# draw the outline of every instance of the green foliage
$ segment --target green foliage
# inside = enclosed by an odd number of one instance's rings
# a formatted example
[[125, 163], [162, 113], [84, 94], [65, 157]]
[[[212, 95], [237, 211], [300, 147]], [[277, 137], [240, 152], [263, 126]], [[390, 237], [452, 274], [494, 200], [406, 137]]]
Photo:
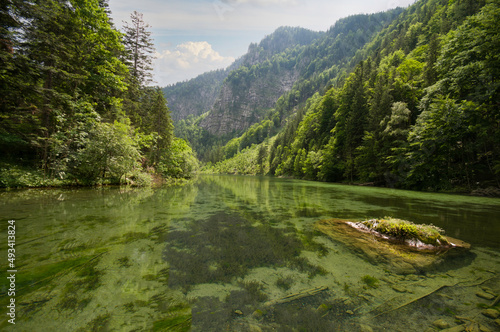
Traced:
[[258, 163], [258, 158], [259, 150], [258, 146], [254, 145], [243, 150], [238, 153], [232, 158], [225, 160], [219, 162], [215, 164], [207, 164], [202, 170], [203, 173], [237, 174], [244, 175], [255, 175], [259, 174], [266, 173], [265, 168], [262, 172], [261, 168], [261, 164]]
[[166, 101], [160, 89], [146, 86], [150, 72], [152, 44], [146, 24], [139, 13], [132, 15], [134, 28], [127, 25], [126, 38], [109, 22], [109, 8], [104, 0], [75, 0], [67, 1], [50, 0], [33, 2], [11, 1], [1, 5], [0, 52], [0, 92], [2, 96], [0, 106], [0, 142], [2, 169], [0, 180], [3, 187], [79, 184], [127, 183], [137, 185], [151, 184], [151, 176], [142, 169], [156, 167], [166, 153], [171, 160], [175, 160], [171, 147], [173, 129]]
[[488, 103], [498, 97], [500, 85], [498, 78], [500, 73], [498, 67], [499, 57], [498, 53], [500, 49], [496, 36], [498, 29], [497, 23], [500, 18], [500, 5], [493, 1], [488, 4], [476, 15], [470, 17], [455, 31], [450, 32], [445, 39], [442, 53], [437, 64], [443, 77], [440, 85], [459, 100], [467, 99], [480, 103]]
[[[439, 149], [445, 149], [452, 163], [446, 166], [444, 175], [470, 189], [473, 182], [485, 182], [485, 185], [499, 185], [499, 175], [497, 166], [500, 162], [500, 133], [497, 126], [500, 116], [496, 100], [500, 97], [500, 86], [498, 64], [500, 60], [498, 53], [500, 49], [497, 41], [493, 36], [498, 33], [496, 23], [500, 17], [500, 6], [495, 2], [489, 2], [479, 13], [466, 19], [462, 25], [447, 35], [443, 42], [443, 50], [438, 59], [437, 63], [441, 75], [439, 80], [427, 89], [427, 93], [422, 102], [422, 117], [429, 120], [431, 128], [438, 126], [445, 132], [444, 142], [436, 142], [432, 152], [440, 152]], [[432, 157], [429, 167], [437, 168], [444, 163], [437, 158], [444, 153], [431, 153]], [[447, 125], [439, 123], [437, 117], [446, 115]], [[420, 126], [416, 130], [417, 135], [420, 131]]]
[[[196, 101], [197, 115], [212, 109], [221, 84], [232, 91], [234, 111], [250, 107], [252, 114], [244, 123], [219, 136], [202, 128], [212, 114], [187, 117], [183, 113], [174, 130], [164, 95], [160, 89], [148, 87], [151, 42], [148, 27], [139, 13], [134, 13], [125, 37], [110, 24], [107, 7], [97, 0], [74, 0], [67, 2], [51, 0], [43, 2], [7, 2], [2, 8], [0, 39], [0, 120], [0, 145], [4, 167], [1, 176], [3, 186], [42, 185], [51, 179], [88, 184], [127, 182], [133, 184], [149, 183], [151, 176], [142, 171], [176, 177], [190, 176], [197, 166], [193, 152], [184, 140], [189, 141], [201, 160], [208, 163], [205, 171], [244, 174], [270, 174], [327, 181], [366, 182], [387, 186], [429, 190], [472, 190], [480, 186], [500, 186], [499, 73], [500, 49], [497, 36], [500, 7], [495, 1], [471, 1], [422, 0], [407, 8], [371, 15], [358, 15], [340, 20], [325, 34], [296, 28], [281, 28], [258, 44], [251, 45], [247, 54], [229, 69], [201, 77], [199, 81], [169, 87], [168, 91], [185, 99], [206, 82], [207, 102]], [[183, 140], [174, 139], [172, 131]]]
[[[211, 111], [206, 119], [200, 122], [201, 126], [209, 129], [213, 135], [224, 136], [220, 139], [206, 139], [206, 135], [193, 135], [188, 139], [202, 161], [215, 163], [224, 158], [229, 158], [237, 152], [233, 145], [225, 151], [218, 151], [217, 146], [222, 146], [237, 135], [241, 139], [239, 149], [241, 150], [254, 144], [258, 144], [277, 133], [286, 123], [286, 119], [303, 106], [309, 98], [317, 92], [326, 90], [339, 73], [339, 66], [348, 62], [350, 57], [376, 33], [401, 12], [401, 8], [389, 12], [370, 15], [357, 15], [340, 20], [327, 33], [317, 33], [305, 29], [284, 27], [278, 29], [259, 43], [250, 45], [248, 53], [232, 69], [223, 83], [222, 95], [216, 103], [204, 108], [202, 112]], [[222, 123], [217, 115], [231, 114], [231, 118], [240, 117], [242, 109], [250, 109], [250, 115], [246, 114], [236, 122]], [[329, 124], [330, 120], [323, 118], [325, 127]], [[191, 104], [191, 101], [183, 101], [182, 105]], [[185, 83], [186, 88], [196, 83]], [[226, 100], [225, 96], [230, 97], [230, 104]], [[189, 99], [199, 99], [201, 96], [197, 96]], [[198, 115], [201, 110], [194, 108]], [[204, 92], [203, 88], [196, 93]]]
[[419, 117], [409, 136], [410, 150], [410, 159], [413, 164], [408, 176], [408, 183], [414, 187], [423, 189], [428, 188], [449, 189], [453, 180], [458, 178], [469, 180], [472, 175], [473, 158], [472, 145], [474, 136], [471, 132], [470, 121], [470, 115], [477, 107], [474, 103], [464, 102], [457, 104], [455, 100], [438, 96]]
[[70, 163], [74, 166], [69, 169], [69, 173], [76, 179], [93, 184], [99, 183], [103, 183], [106, 178], [110, 178], [111, 182], [118, 183], [125, 178], [128, 173], [132, 173], [140, 167], [139, 161], [141, 156], [137, 144], [133, 139], [130, 132], [131, 128], [126, 124], [115, 122], [114, 124], [100, 123], [96, 123], [94, 127], [89, 130], [88, 134], [82, 143], [83, 147], [76, 151]]
[[176, 178], [190, 178], [199, 167], [198, 161], [195, 157], [191, 148], [185, 140], [178, 138], [174, 138], [171, 147], [167, 153], [163, 154], [157, 169], [165, 176]]
[[202, 128], [200, 124], [206, 116], [206, 113], [198, 117], [190, 116], [186, 119], [178, 121], [175, 125], [174, 131], [174, 135], [187, 141], [188, 141], [198, 157], [200, 161], [215, 163], [225, 158], [224, 153], [236, 153], [237, 149], [239, 145], [239, 141], [231, 143], [235, 146], [233, 146], [225, 152], [222, 147], [223, 144], [227, 142], [231, 137], [227, 135], [217, 136], [209, 133], [206, 129]]
[[[238, 138], [239, 144], [239, 150], [243, 150], [243, 149], [252, 145], [253, 144], [259, 144], [264, 141], [264, 139], [270, 136], [273, 130], [273, 122], [267, 119], [251, 126], [243, 135]], [[226, 153], [226, 156], [230, 154]]]
[[14, 164], [6, 163], [2, 162], [0, 165], [0, 188], [32, 187], [43, 187], [58, 186], [65, 183], [59, 179], [49, 179], [44, 176], [42, 172], [38, 169], [34, 169], [31, 167], [21, 166]]
[[415, 238], [417, 235], [417, 230], [416, 226], [408, 223], [400, 222], [396, 223], [381, 221], [375, 228], [378, 232], [385, 234], [398, 238], [406, 239], [407, 238]]
[[[333, 83], [326, 91], [322, 90], [319, 77], [298, 82], [291, 90], [278, 99], [274, 112], [285, 125], [276, 136], [268, 151], [269, 172], [276, 175], [327, 181], [368, 182], [378, 185], [425, 190], [448, 190], [471, 191], [480, 186], [500, 186], [500, 139], [498, 103], [500, 87], [498, 69], [500, 49], [495, 37], [500, 13], [499, 5], [492, 1], [420, 1], [411, 6], [356, 53], [347, 66], [337, 68], [328, 82]], [[229, 158], [237, 151], [236, 146], [254, 132], [253, 128], [226, 146]], [[303, 52], [318, 60], [316, 51], [321, 51], [322, 40], [318, 40], [315, 51], [306, 47]], [[357, 21], [353, 19], [339, 22], [332, 30], [346, 29]], [[250, 158], [247, 163], [254, 164]]]

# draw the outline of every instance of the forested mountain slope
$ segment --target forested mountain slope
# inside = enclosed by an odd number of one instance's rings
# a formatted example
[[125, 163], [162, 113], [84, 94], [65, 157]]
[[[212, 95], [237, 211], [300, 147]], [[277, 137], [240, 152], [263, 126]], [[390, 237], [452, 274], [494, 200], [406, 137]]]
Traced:
[[[249, 52], [240, 59], [241, 66], [231, 71], [225, 82], [213, 110], [198, 117], [191, 115], [175, 123], [175, 134], [189, 141], [202, 161], [216, 162], [235, 153], [234, 148], [242, 149], [250, 144], [262, 142], [265, 137], [276, 134], [285, 123], [287, 118], [297, 110], [298, 105], [304, 104], [308, 98], [318, 91], [323, 90], [336, 79], [344, 75], [353, 55], [379, 31], [401, 13], [403, 9], [399, 8], [388, 12], [371, 15], [356, 15], [339, 21], [326, 32], [314, 32], [305, 29], [285, 27], [280, 28], [257, 44], [250, 45]], [[224, 153], [222, 146], [250, 126], [241, 143], [232, 141], [231, 153]], [[193, 91], [184, 96], [190, 99], [198, 98]], [[175, 114], [175, 107], [169, 104]], [[186, 104], [190, 101], [180, 101]]]
[[205, 73], [186, 81], [167, 86], [162, 89], [169, 103], [169, 107], [172, 113], [172, 118], [175, 122], [186, 119], [191, 116], [198, 116], [211, 110], [221, 90], [224, 80], [232, 71], [236, 70], [242, 65], [249, 67], [262, 62], [271, 58], [275, 55], [283, 52], [287, 49], [300, 45], [306, 45], [311, 43], [315, 39], [322, 35], [323, 33], [300, 28], [281, 27], [265, 38], [258, 44], [251, 44], [247, 53], [238, 59], [226, 69], [221, 69]]
[[233, 159], [218, 164], [211, 170], [238, 173], [244, 168], [238, 160], [258, 165], [257, 169], [265, 173], [326, 181], [368, 182], [380, 185], [429, 190], [473, 190], [479, 187], [499, 186], [500, 164], [500, 114], [498, 101], [500, 96], [498, 25], [500, 18], [500, 6], [497, 1], [448, 0], [421, 0], [408, 8], [385, 29], [379, 33], [351, 59], [351, 72], [345, 79], [339, 75], [337, 82], [325, 92], [319, 91], [303, 105], [276, 137], [242, 152], [241, 142], [251, 134], [247, 132], [221, 149], [221, 156], [229, 157], [240, 151]]
[[[335, 66], [340, 66], [351, 58], [359, 48], [371, 39], [372, 35], [379, 31], [398, 14], [401, 10], [394, 10], [389, 12], [369, 15], [356, 15], [340, 20], [326, 33], [315, 33], [306, 29], [284, 27], [279, 29], [256, 45], [250, 45], [248, 54], [243, 57], [243, 63], [238, 69], [231, 72], [225, 80], [220, 93], [213, 107], [206, 118], [201, 121], [201, 126], [214, 135], [221, 135], [233, 133], [239, 133], [263, 119], [275, 105], [277, 100], [292, 89], [295, 85], [301, 83], [310, 86], [309, 80], [314, 80], [318, 86], [323, 85], [337, 73]], [[302, 88], [301, 95], [293, 96], [297, 103], [312, 95], [314, 88], [309, 87], [310, 91]], [[321, 77], [319, 83], [317, 77]]]

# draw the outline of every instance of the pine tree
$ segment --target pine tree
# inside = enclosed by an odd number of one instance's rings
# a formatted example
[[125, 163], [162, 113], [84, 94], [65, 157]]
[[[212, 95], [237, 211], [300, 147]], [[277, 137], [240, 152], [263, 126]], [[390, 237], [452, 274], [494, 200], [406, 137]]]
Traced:
[[159, 87], [150, 87], [145, 90], [145, 96], [141, 107], [146, 111], [141, 116], [143, 125], [141, 129], [146, 133], [155, 133], [156, 139], [154, 144], [150, 148], [149, 152], [151, 165], [158, 165], [162, 155], [164, 155], [171, 146], [173, 138], [173, 126], [166, 100], [163, 93]]
[[365, 75], [363, 62], [357, 66], [355, 70], [350, 76], [342, 91], [341, 102], [340, 106], [336, 113], [336, 117], [338, 122], [334, 130], [337, 135], [338, 141], [337, 147], [345, 163], [345, 176], [352, 182], [355, 174], [354, 163], [356, 149], [361, 145], [366, 123], [366, 118], [368, 113], [367, 96], [364, 84]]
[[16, 21], [13, 16], [12, 9], [13, 5], [11, 0], [2, 0], [0, 3], [0, 52], [5, 52], [12, 53], [12, 45], [10, 28], [14, 27], [18, 25]]
[[430, 42], [429, 42], [426, 60], [426, 64], [424, 69], [424, 73], [425, 81], [426, 85], [429, 86], [433, 84], [437, 81], [438, 75], [437, 71], [436, 64], [439, 54], [439, 50], [440, 42], [436, 33], [431, 38]]
[[11, 0], [1, 0], [0, 5], [0, 112], [4, 112], [13, 111], [12, 98], [16, 91], [15, 85], [18, 77], [14, 77], [15, 65], [14, 47], [16, 42], [14, 33], [12, 31], [20, 25], [15, 18], [14, 13], [15, 7]]
[[129, 68], [129, 74], [127, 79], [128, 87], [128, 91], [123, 103], [125, 112], [130, 119], [135, 127], [142, 127], [142, 119], [141, 114], [143, 110], [141, 106], [141, 102], [145, 97], [145, 88], [152, 80], [152, 54], [154, 50], [150, 31], [148, 31], [149, 25], [143, 21], [143, 14], [134, 11], [131, 15], [132, 24], [125, 22], [124, 30], [123, 43], [125, 47], [125, 56], [124, 61]]
[[15, 16], [19, 25], [15, 30], [14, 48], [10, 57], [10, 70], [7, 75], [14, 84], [5, 94], [9, 111], [6, 118], [8, 135], [14, 133], [36, 148], [44, 170], [52, 172], [53, 164], [62, 160], [55, 152], [54, 146], [69, 146], [69, 132], [79, 126], [80, 121], [85, 122], [90, 119], [82, 115], [88, 111], [96, 116], [95, 111], [105, 118], [121, 103], [118, 96], [125, 87], [122, 81], [126, 68], [115, 55], [123, 48], [117, 31], [110, 27], [106, 13], [99, 5], [98, 0], [74, 0], [70, 1], [56, 0], [48, 0], [37, 2], [12, 1], [11, 9], [15, 9]]
[[19, 44], [18, 32], [21, 26], [19, 8], [20, 3], [9, 0], [1, 0], [0, 3], [0, 160], [18, 159], [22, 157], [25, 163], [29, 161], [35, 156], [35, 152], [29, 147], [30, 138], [28, 137], [34, 130], [31, 120], [31, 113], [20, 107], [23, 100], [28, 99], [33, 93], [31, 87], [27, 89], [28, 82], [30, 82], [31, 72], [30, 67], [27, 60], [15, 51]]
[[131, 15], [131, 23], [125, 22], [124, 31], [125, 34], [123, 43], [124, 43], [127, 53], [127, 61], [130, 69], [130, 73], [133, 79], [133, 83], [140, 86], [144, 86], [151, 82], [152, 75], [151, 73], [154, 48], [153, 42], [151, 36], [151, 32], [147, 30], [151, 26], [143, 21], [143, 14], [135, 11]]
[[111, 11], [109, 7], [109, 0], [98, 0], [99, 6], [100, 8], [104, 9], [104, 10], [108, 17], [110, 24], [112, 20], [110, 17], [111, 13]]

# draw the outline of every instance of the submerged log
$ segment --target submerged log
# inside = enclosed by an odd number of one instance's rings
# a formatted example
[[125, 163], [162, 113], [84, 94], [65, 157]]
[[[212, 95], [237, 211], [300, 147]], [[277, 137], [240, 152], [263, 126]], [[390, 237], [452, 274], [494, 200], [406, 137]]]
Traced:
[[318, 221], [314, 226], [320, 231], [335, 240], [342, 242], [374, 263], [384, 263], [388, 265], [389, 269], [396, 273], [405, 274], [417, 273], [429, 270], [442, 263], [446, 257], [467, 253], [470, 245], [460, 240], [445, 236], [447, 242], [437, 246], [431, 245], [415, 245], [415, 241], [405, 241], [369, 230], [358, 227], [359, 223], [341, 219], [328, 219]]

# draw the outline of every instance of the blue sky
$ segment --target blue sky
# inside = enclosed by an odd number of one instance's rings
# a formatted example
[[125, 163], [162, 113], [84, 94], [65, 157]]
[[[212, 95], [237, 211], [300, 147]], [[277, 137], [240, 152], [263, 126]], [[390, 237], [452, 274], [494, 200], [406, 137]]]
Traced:
[[354, 14], [379, 12], [400, 6], [404, 8], [416, 0], [183, 0], [109, 0], [111, 15], [116, 26], [121, 27], [124, 21], [130, 21], [130, 14], [135, 10], [143, 14], [145, 22], [149, 23], [156, 48], [156, 57], [154, 67], [154, 77], [156, 84], [163, 86], [192, 78], [204, 72], [227, 67], [237, 58], [245, 54], [251, 42], [258, 42], [280, 26], [298, 26], [317, 31], [325, 31], [339, 19]]

